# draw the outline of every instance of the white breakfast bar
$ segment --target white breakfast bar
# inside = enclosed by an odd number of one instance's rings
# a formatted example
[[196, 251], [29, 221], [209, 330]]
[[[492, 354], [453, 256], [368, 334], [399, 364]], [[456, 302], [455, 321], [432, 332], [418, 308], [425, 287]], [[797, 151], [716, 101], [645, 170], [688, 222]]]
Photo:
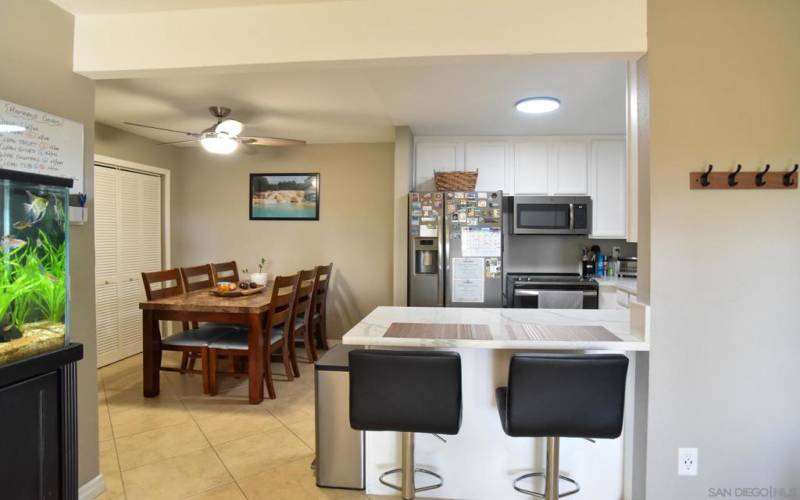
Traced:
[[[641, 435], [642, 415], [637, 415], [635, 398], [638, 360], [649, 348], [645, 335], [638, 326], [631, 328], [631, 310], [556, 310], [477, 308], [378, 307], [343, 336], [342, 343], [370, 348], [443, 349], [458, 352], [462, 359], [462, 388], [463, 408], [462, 425], [458, 436], [445, 436], [446, 444], [433, 435], [417, 435], [415, 455], [417, 465], [434, 471], [444, 476], [444, 487], [423, 494], [432, 498], [481, 499], [528, 498], [511, 488], [514, 478], [534, 468], [544, 471], [545, 439], [508, 438], [502, 430], [495, 401], [495, 387], [506, 385], [509, 360], [512, 354], [524, 352], [624, 352], [630, 359], [623, 436], [614, 440], [598, 440], [594, 443], [581, 439], [562, 439], [561, 444], [561, 472], [579, 481], [582, 490], [570, 498], [600, 500], [634, 499], [637, 450], [642, 449]], [[393, 495], [397, 493], [378, 482], [378, 475], [400, 463], [400, 433], [367, 431], [365, 449], [366, 490], [368, 494]], [[425, 484], [420, 477], [418, 486]]]

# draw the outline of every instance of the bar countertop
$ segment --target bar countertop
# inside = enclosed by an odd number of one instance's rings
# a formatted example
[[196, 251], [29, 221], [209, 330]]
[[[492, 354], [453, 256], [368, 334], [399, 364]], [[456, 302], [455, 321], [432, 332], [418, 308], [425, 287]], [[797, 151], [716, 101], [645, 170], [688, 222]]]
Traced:
[[631, 333], [629, 310], [555, 310], [488, 308], [456, 308], [379, 306], [343, 336], [342, 343], [352, 345], [392, 347], [422, 347], [499, 349], [649, 351], [649, 344]]

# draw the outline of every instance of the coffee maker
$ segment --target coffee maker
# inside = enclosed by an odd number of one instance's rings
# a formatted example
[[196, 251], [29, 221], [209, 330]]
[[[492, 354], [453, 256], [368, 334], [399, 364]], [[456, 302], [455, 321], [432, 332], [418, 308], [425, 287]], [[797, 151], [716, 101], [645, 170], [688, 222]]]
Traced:
[[590, 279], [594, 277], [596, 272], [596, 262], [593, 257], [589, 255], [589, 249], [583, 248], [583, 253], [580, 264], [580, 271], [582, 279]]

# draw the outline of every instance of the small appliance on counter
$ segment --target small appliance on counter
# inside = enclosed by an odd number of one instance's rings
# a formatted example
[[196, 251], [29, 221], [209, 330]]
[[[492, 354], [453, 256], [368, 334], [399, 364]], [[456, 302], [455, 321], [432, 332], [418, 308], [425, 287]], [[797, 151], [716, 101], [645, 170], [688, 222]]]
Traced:
[[409, 194], [409, 211], [408, 306], [498, 307], [502, 306], [502, 244], [503, 236], [502, 191], [488, 192], [413, 192]]
[[508, 307], [517, 308], [562, 309], [599, 309], [599, 283], [593, 278], [584, 278], [577, 274], [563, 273], [508, 273], [506, 279], [506, 301]]
[[618, 277], [623, 278], [637, 278], [638, 262], [637, 257], [620, 257], [618, 260], [619, 266], [618, 273]]

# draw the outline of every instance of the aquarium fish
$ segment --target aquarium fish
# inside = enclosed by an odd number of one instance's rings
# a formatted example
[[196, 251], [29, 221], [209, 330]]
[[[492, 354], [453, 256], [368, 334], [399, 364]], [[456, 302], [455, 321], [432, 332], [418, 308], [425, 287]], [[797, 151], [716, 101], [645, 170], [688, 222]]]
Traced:
[[17, 230], [21, 230], [20, 231], [28, 229], [32, 227], [32, 223], [25, 221], [18, 221], [12, 224], [12, 226]]
[[25, 203], [24, 206], [27, 217], [30, 224], [36, 224], [42, 220], [48, 206], [48, 200], [43, 197], [35, 195], [29, 191], [25, 191], [29, 198], [29, 203]]
[[25, 245], [27, 241], [15, 238], [10, 235], [4, 235], [0, 241], [0, 245], [4, 252], [16, 249], [21, 247]]
[[64, 218], [64, 208], [62, 200], [54, 194], [49, 195], [53, 200], [53, 205], [55, 217], [56, 220], [59, 224], [63, 222]]

